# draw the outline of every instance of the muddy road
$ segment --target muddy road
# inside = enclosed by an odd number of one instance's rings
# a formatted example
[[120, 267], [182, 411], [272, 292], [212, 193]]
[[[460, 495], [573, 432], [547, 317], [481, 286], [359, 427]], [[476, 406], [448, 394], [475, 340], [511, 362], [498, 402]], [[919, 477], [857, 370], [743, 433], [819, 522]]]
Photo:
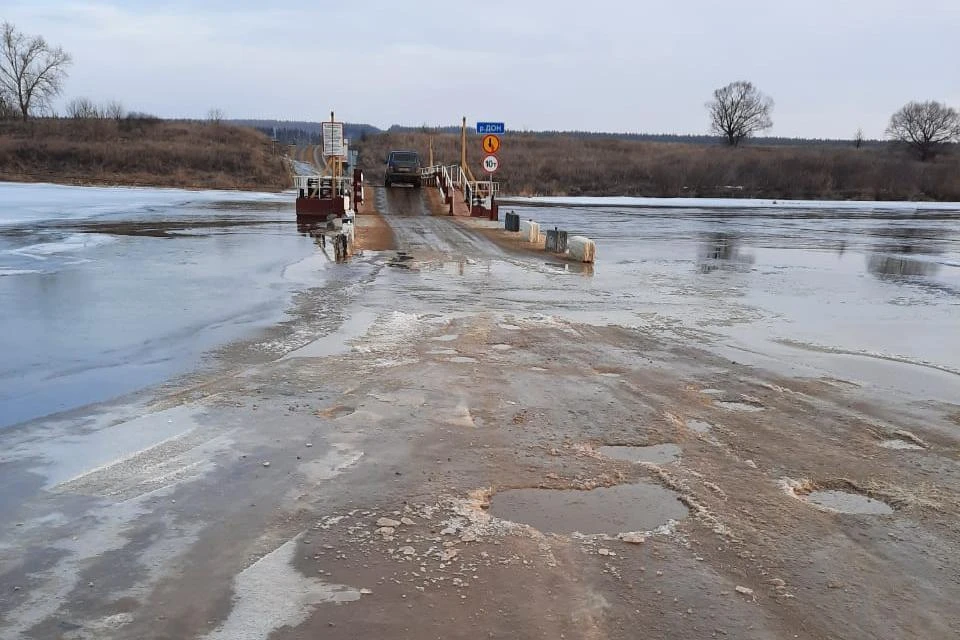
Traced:
[[[367, 254], [348, 267], [354, 276], [301, 296], [292, 324], [304, 328], [228, 349], [217, 372], [197, 374], [138, 396], [18, 426], [1, 433], [0, 637], [7, 638], [511, 638], [951, 638], [960, 633], [960, 468], [960, 406], [928, 398], [907, 402], [840, 377], [784, 375], [728, 357], [679, 327], [621, 326], [601, 317], [633, 303], [580, 274], [506, 250], [453, 219], [432, 216], [419, 191], [376, 189], [374, 201], [394, 230], [398, 250]], [[276, 356], [265, 361], [239, 356], [260, 349]], [[338, 311], [320, 323], [327, 305]]]

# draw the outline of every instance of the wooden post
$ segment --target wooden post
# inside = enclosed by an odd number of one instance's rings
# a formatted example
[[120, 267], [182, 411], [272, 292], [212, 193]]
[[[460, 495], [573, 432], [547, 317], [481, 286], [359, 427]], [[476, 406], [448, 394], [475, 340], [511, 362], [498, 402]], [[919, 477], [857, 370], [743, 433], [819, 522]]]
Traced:
[[461, 169], [466, 170], [467, 161], [466, 140], [466, 117], [463, 117], [462, 121], [461, 140]]

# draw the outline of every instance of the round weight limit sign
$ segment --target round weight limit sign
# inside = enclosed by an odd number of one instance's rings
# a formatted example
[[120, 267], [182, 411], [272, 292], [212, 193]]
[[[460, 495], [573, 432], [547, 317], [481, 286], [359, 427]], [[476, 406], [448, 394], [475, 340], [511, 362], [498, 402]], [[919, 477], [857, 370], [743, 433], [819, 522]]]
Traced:
[[487, 155], [483, 160], [483, 167], [486, 172], [491, 174], [496, 172], [499, 168], [500, 164], [499, 159], [494, 155]]
[[500, 149], [501, 145], [501, 141], [499, 137], [495, 135], [489, 134], [482, 137], [482, 147], [485, 153], [492, 155], [497, 153]]

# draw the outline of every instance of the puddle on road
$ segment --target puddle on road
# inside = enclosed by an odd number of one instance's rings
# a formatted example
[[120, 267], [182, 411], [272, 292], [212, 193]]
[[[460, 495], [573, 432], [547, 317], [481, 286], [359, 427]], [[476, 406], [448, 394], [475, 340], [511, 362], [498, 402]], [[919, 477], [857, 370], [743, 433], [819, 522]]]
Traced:
[[614, 535], [622, 532], [649, 531], [666, 524], [670, 521], [684, 518], [688, 512], [676, 493], [662, 486], [643, 482], [589, 490], [521, 489], [503, 491], [493, 496], [490, 508], [491, 514], [502, 519], [529, 525], [544, 533], [569, 534], [573, 533]]
[[454, 363], [461, 363], [465, 364], [478, 362], [475, 358], [464, 356], [458, 356], [454, 357], [448, 358], [448, 361]]
[[885, 440], [879, 443], [879, 446], [884, 448], [898, 450], [924, 450], [924, 447], [918, 444], [899, 439], [888, 439], [890, 440]]
[[729, 410], [749, 412], [756, 412], [763, 411], [765, 407], [762, 405], [756, 402], [745, 400], [718, 400], [714, 403], [725, 409]]
[[448, 334], [430, 338], [431, 341], [438, 342], [446, 342], [455, 341], [459, 336], [456, 334]]
[[676, 461], [680, 458], [681, 450], [679, 446], [670, 443], [650, 446], [602, 446], [598, 450], [601, 455], [617, 459], [638, 463], [668, 464]]
[[507, 344], [495, 344], [491, 346], [491, 349], [498, 351], [504, 351], [511, 350], [514, 346]]
[[894, 510], [886, 503], [863, 495], [835, 490], [820, 490], [812, 492], [806, 496], [806, 500], [818, 506], [843, 513], [877, 515], [893, 514]]
[[710, 433], [713, 427], [710, 423], [701, 420], [687, 419], [686, 424], [687, 428], [699, 434], [705, 434]]

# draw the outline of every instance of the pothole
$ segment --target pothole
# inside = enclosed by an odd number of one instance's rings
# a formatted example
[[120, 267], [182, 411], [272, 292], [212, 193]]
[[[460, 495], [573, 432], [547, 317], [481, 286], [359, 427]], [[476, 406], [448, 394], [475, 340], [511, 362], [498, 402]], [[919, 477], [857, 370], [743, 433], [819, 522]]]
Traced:
[[680, 447], [671, 443], [649, 446], [603, 446], [598, 449], [599, 454], [612, 458], [638, 463], [668, 464], [677, 461], [681, 455]]
[[836, 490], [821, 490], [812, 492], [806, 496], [807, 501], [824, 508], [845, 513], [882, 515], [894, 513], [893, 509], [886, 503], [860, 494]]
[[387, 264], [390, 267], [405, 269], [410, 269], [410, 262], [414, 260], [414, 257], [401, 251], [399, 251], [390, 259]]
[[650, 531], [687, 516], [688, 510], [680, 501], [677, 493], [659, 485], [641, 482], [589, 490], [525, 489], [506, 490], [493, 496], [489, 510], [496, 518], [529, 525], [542, 532], [560, 534], [602, 534], [615, 535], [621, 532]]
[[687, 428], [699, 434], [706, 434], [712, 432], [713, 426], [709, 423], [704, 421], [692, 419], [687, 419], [686, 424]]
[[749, 398], [744, 397], [738, 400], [724, 399], [716, 400], [715, 404], [723, 408], [728, 410], [750, 412], [754, 412], [763, 411], [765, 408], [760, 402]]
[[900, 439], [889, 439], [880, 441], [879, 446], [887, 449], [902, 450], [924, 450], [924, 447], [912, 442]]
[[819, 484], [814, 483], [808, 480], [798, 481], [784, 478], [781, 483], [787, 493], [798, 499], [823, 510], [843, 513], [871, 515], [888, 515], [894, 513], [894, 509], [885, 502], [867, 495], [852, 483], [846, 480], [840, 480]]

